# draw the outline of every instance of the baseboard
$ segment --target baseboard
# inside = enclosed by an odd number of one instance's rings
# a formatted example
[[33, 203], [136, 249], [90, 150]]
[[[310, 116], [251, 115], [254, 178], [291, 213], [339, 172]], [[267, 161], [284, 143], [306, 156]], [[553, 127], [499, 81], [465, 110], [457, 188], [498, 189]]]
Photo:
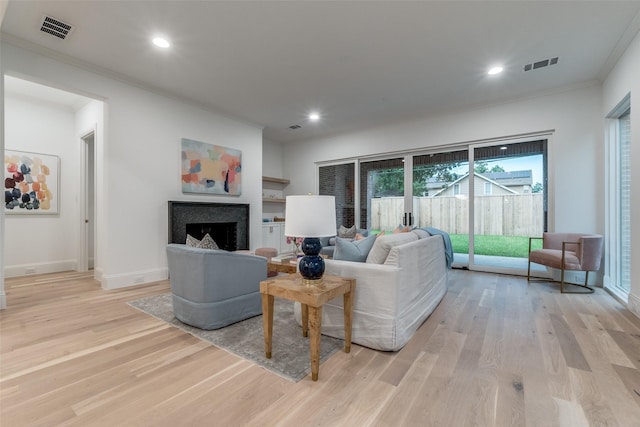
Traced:
[[636, 317], [640, 318], [640, 297], [629, 292], [627, 307]]
[[122, 274], [108, 275], [100, 274], [100, 281], [102, 285], [102, 288], [107, 290], [140, 285], [168, 279], [168, 268], [162, 268], [160, 269], [146, 270]]
[[5, 266], [4, 271], [5, 278], [19, 277], [37, 274], [54, 273], [66, 271], [73, 271], [77, 270], [77, 260], [62, 260], [60, 261], [17, 265], [9, 266]]

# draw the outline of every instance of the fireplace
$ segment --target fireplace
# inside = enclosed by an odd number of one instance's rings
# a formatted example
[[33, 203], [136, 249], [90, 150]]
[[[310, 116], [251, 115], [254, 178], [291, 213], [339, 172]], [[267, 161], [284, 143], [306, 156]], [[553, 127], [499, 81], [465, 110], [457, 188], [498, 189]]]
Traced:
[[231, 251], [237, 250], [237, 222], [223, 222], [219, 223], [186, 223], [186, 234], [190, 235], [200, 241], [207, 233], [211, 236], [220, 249]]
[[230, 250], [249, 249], [249, 204], [189, 202], [168, 201], [168, 208], [168, 235], [168, 242], [185, 244], [187, 233], [200, 240], [208, 232], [221, 249]]

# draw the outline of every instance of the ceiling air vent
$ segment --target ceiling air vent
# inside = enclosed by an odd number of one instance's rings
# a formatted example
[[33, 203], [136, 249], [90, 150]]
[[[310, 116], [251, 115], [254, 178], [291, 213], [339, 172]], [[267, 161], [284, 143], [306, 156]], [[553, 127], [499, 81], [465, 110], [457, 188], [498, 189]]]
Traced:
[[553, 57], [555, 58], [546, 59], [534, 62], [535, 63], [526, 64], [523, 68], [525, 72], [528, 71], [534, 70], [552, 65], [554, 65], [558, 63], [559, 57]]
[[48, 16], [44, 16], [43, 21], [41, 25], [40, 31], [44, 32], [63, 40], [67, 38], [73, 30], [73, 26], [70, 25], [52, 17]]
[[296, 125], [298, 124], [290, 126], [289, 127], [290, 129], [295, 130], [300, 129], [301, 127], [301, 125]]

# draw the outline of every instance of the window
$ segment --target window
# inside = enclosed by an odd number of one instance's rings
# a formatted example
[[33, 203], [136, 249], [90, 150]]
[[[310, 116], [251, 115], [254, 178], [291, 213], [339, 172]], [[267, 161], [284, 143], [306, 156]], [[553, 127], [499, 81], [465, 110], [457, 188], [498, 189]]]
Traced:
[[630, 108], [618, 119], [619, 133], [619, 137], [618, 141], [619, 149], [619, 200], [619, 243], [618, 248], [620, 256], [620, 280], [619, 287], [628, 293], [630, 291], [631, 239], [631, 211], [630, 207], [631, 203], [630, 191], [631, 183], [630, 147], [631, 135]]
[[631, 145], [631, 127], [630, 114], [631, 110], [630, 95], [627, 95], [612, 111], [608, 116], [607, 149], [607, 172], [606, 177], [607, 181], [606, 210], [607, 214], [605, 234], [607, 238], [605, 256], [605, 286], [622, 299], [627, 299], [630, 289], [631, 275], [631, 164], [630, 159]]
[[454, 195], [460, 195], [460, 184], [454, 184], [453, 189]]
[[491, 195], [492, 193], [492, 184], [488, 182], [485, 182], [484, 185], [484, 194], [487, 195]]

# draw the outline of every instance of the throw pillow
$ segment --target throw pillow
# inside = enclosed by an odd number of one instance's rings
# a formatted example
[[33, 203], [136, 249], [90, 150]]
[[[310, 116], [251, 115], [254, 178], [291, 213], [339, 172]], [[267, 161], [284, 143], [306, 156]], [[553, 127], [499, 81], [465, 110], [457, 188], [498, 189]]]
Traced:
[[358, 262], [364, 262], [375, 242], [376, 238], [374, 235], [367, 237], [360, 240], [351, 240], [340, 238], [336, 238], [336, 245], [333, 258], [334, 260], [338, 260]]
[[219, 249], [219, 248], [215, 241], [211, 238], [209, 234], [207, 233], [199, 243], [197, 247], [203, 249]]
[[187, 235], [186, 242], [186, 246], [191, 247], [197, 247], [200, 242], [201, 241], [197, 239], [190, 235]]
[[400, 225], [393, 230], [392, 231], [393, 234], [401, 233], [405, 232], [409, 232], [411, 228], [410, 226], [404, 226], [400, 224]]
[[338, 237], [345, 238], [351, 238], [351, 239], [355, 238], [356, 232], [357, 232], [356, 227], [354, 224], [351, 228], [347, 228], [341, 225], [338, 231]]
[[366, 260], [366, 263], [383, 264], [387, 258], [392, 247], [419, 240], [417, 235], [413, 233], [398, 233], [394, 234], [388, 234], [376, 239], [375, 243]]

